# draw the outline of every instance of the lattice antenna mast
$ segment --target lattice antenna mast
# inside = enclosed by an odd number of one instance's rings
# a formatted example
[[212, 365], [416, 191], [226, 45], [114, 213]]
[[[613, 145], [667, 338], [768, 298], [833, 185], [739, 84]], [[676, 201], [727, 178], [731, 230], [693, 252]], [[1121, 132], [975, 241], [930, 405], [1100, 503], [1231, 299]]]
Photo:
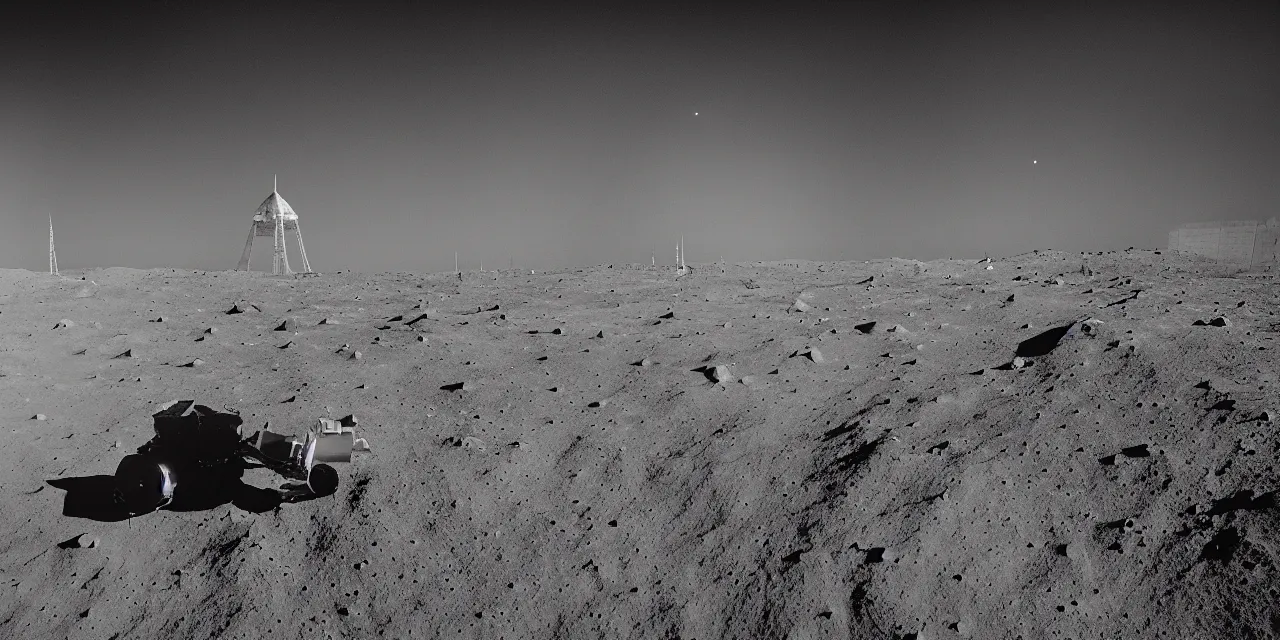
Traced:
[[58, 269], [54, 241], [51, 214], [49, 217], [49, 267], [51, 275], [60, 275]]

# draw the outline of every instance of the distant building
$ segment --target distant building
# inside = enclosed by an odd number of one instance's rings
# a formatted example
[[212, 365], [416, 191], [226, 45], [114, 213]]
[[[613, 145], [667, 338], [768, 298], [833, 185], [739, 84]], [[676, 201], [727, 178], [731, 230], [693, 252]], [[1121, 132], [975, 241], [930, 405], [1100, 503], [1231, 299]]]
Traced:
[[1280, 223], [1274, 216], [1266, 222], [1250, 221], [1231, 221], [1191, 223], [1180, 226], [1169, 233], [1169, 250], [1193, 254], [1250, 269], [1270, 270], [1280, 267]]
[[249, 270], [253, 244], [256, 237], [273, 237], [273, 275], [289, 275], [293, 273], [289, 266], [285, 243], [286, 235], [291, 230], [296, 237], [304, 273], [312, 273], [301, 235], [297, 212], [279, 195], [273, 179], [273, 191], [256, 210], [248, 237], [236, 270]]

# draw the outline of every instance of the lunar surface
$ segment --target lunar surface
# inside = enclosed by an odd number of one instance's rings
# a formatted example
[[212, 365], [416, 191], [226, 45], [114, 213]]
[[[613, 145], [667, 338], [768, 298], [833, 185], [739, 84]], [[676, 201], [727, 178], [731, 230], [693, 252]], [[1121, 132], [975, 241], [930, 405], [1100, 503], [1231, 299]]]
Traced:
[[[1280, 329], [1274, 275], [1235, 274], [1188, 257], [1132, 250], [1091, 255], [1046, 251], [986, 260], [701, 264], [681, 278], [670, 268], [616, 264], [552, 272], [273, 276], [259, 273], [109, 268], [49, 274], [0, 270], [0, 409], [6, 442], [0, 450], [0, 638], [681, 638], [1260, 638], [1277, 636], [1277, 371]], [[151, 413], [180, 397], [241, 414], [244, 430], [300, 434], [320, 419], [354, 415], [369, 447], [341, 465], [335, 495], [262, 507], [234, 502], [122, 518], [75, 497], [109, 486], [118, 462], [153, 436]], [[243, 483], [272, 490], [284, 481], [265, 469], [247, 470]]]

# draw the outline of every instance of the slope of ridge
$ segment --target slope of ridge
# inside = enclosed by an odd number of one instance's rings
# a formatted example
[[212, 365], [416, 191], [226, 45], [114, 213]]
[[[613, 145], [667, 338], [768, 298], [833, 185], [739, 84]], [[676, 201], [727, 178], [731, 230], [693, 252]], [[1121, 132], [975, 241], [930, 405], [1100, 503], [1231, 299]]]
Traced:
[[[605, 265], [556, 273], [346, 274], [284, 279], [256, 273], [107, 269], [46, 275], [0, 270], [0, 419], [8, 439], [1, 453], [0, 636], [31, 638], [385, 637], [538, 638], [1276, 637], [1280, 624], [1275, 595], [1277, 534], [1277, 298], [1270, 275], [1226, 277], [1195, 258], [1133, 250], [1084, 256], [1043, 250], [1007, 259], [698, 265], [686, 278], [647, 267]], [[338, 495], [256, 512], [231, 504], [110, 521], [62, 515], [69, 491], [51, 480], [103, 476], [151, 435], [150, 412], [175, 397], [240, 411], [247, 431], [300, 432], [320, 417], [355, 414], [372, 448], [344, 466]], [[269, 488], [281, 480], [255, 469], [245, 482]]]

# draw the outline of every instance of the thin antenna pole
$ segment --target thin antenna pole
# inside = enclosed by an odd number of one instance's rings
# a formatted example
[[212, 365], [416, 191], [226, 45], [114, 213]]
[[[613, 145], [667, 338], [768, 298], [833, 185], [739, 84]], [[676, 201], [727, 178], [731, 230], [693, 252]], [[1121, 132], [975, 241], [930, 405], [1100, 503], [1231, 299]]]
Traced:
[[273, 174], [273, 193], [277, 193], [278, 191], [278, 176], [275, 174]]
[[49, 266], [51, 275], [58, 275], [58, 271], [54, 241], [51, 215], [50, 213], [49, 220]]
[[458, 254], [455, 250], [455, 272], [459, 272], [458, 263]]

